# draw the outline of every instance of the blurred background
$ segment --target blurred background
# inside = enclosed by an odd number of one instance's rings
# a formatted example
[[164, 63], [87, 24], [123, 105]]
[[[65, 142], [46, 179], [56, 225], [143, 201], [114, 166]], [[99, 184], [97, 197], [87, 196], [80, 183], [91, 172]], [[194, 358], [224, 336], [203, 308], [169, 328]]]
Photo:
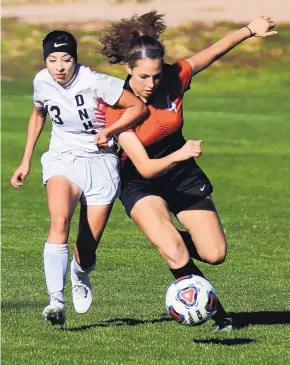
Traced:
[[[282, 30], [281, 24], [290, 22], [290, 2], [286, 0], [258, 0], [254, 1], [250, 0], [182, 0], [178, 1], [168, 0], [130, 0], [87, 0], [2, 0], [2, 73], [4, 80], [10, 77], [32, 75], [43, 66], [42, 57], [41, 41], [46, 32], [52, 29], [65, 28], [74, 32], [78, 38], [81, 61], [107, 71], [107, 66], [99, 55], [94, 52], [98, 43], [98, 37], [101, 30], [105, 25], [109, 21], [131, 16], [136, 13], [140, 14], [155, 9], [164, 14], [168, 29], [164, 36], [164, 41], [167, 47], [167, 61], [172, 62], [176, 59], [187, 57], [213, 43], [229, 31], [245, 24], [259, 15], [270, 15], [280, 26], [280, 35], [270, 40], [266, 43], [260, 39], [251, 39], [225, 58], [214, 65], [214, 72], [226, 68], [228, 63], [234, 69], [240, 68], [256, 69], [266, 64], [283, 66], [280, 62], [286, 65], [289, 61], [289, 33]], [[122, 71], [111, 67], [109, 72], [116, 73]]]

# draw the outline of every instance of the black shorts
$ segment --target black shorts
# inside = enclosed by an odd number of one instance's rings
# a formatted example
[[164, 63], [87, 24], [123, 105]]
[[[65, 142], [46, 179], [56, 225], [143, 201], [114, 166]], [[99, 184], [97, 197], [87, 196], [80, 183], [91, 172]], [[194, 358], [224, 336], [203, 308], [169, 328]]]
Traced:
[[150, 179], [145, 179], [134, 169], [121, 169], [121, 194], [120, 199], [125, 209], [128, 216], [130, 217], [130, 213], [136, 202], [147, 196], [158, 196], [164, 199], [168, 205], [171, 212], [176, 215], [180, 212], [196, 205], [199, 206], [204, 199], [212, 193], [213, 189], [211, 182], [194, 160], [191, 160], [180, 163], [166, 174], [156, 178]]

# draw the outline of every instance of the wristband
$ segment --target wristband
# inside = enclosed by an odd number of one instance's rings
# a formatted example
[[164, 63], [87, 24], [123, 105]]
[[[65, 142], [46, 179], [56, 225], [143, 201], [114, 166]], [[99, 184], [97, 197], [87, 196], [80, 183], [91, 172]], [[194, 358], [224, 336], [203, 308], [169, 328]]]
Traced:
[[250, 37], [253, 37], [254, 35], [250, 28], [248, 26], [244, 26], [250, 31], [251, 34]]

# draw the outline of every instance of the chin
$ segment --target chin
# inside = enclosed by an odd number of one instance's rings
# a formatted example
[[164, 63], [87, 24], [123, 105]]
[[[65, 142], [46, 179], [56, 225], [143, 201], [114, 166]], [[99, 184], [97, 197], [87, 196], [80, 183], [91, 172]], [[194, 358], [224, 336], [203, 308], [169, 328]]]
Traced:
[[63, 79], [55, 79], [56, 82], [62, 85], [66, 84], [67, 82], [67, 80]]

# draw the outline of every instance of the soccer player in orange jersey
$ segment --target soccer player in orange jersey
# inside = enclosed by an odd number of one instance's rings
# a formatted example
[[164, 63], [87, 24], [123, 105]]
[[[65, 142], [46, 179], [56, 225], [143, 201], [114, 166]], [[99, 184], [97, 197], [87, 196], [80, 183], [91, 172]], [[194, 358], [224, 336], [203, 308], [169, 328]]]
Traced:
[[[118, 140], [121, 146], [121, 169], [122, 189], [120, 198], [127, 213], [136, 223], [164, 258], [175, 279], [192, 274], [202, 275], [190, 257], [215, 265], [223, 263], [226, 256], [227, 244], [220, 220], [211, 196], [213, 189], [211, 182], [193, 158], [177, 163], [172, 163], [166, 171], [157, 177], [153, 177], [144, 170], [144, 157], [135, 151], [139, 143], [143, 144], [148, 155], [152, 159], [164, 158], [182, 147], [186, 142], [182, 133], [183, 121], [183, 99], [185, 92], [189, 90], [192, 77], [206, 68], [240, 43], [251, 37], [267, 37], [277, 34], [272, 30], [276, 25], [270, 17], [259, 17], [244, 27], [226, 36], [210, 47], [188, 58], [171, 65], [164, 63], [164, 47], [159, 38], [166, 28], [162, 16], [154, 10], [139, 17], [135, 16], [130, 19], [112, 23], [106, 30], [101, 40], [102, 46], [101, 53], [106, 56], [110, 64], [124, 64], [128, 74], [124, 88], [139, 97], [147, 106], [151, 115], [136, 127], [120, 134]], [[228, 331], [233, 328], [231, 320], [218, 300], [217, 312], [214, 317], [218, 330]], [[118, 120], [120, 111], [108, 107], [106, 118], [107, 126]], [[171, 211], [186, 230], [182, 232], [176, 229], [170, 216]], [[137, 135], [140, 142], [133, 137]]]

